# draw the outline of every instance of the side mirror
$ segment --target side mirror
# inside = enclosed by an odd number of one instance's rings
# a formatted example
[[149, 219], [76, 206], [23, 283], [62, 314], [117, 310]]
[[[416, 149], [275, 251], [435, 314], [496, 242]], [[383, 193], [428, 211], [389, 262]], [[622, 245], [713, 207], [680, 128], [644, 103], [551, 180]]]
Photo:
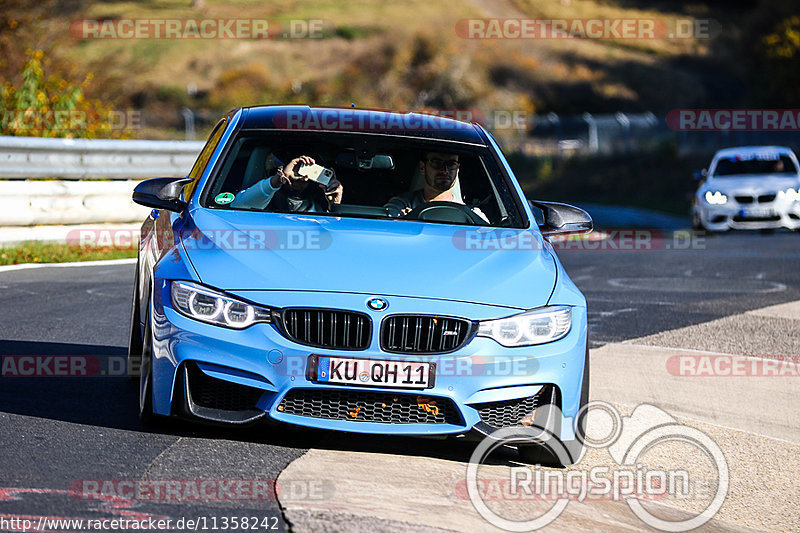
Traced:
[[695, 180], [700, 181], [706, 178], [707, 176], [707, 169], [703, 168], [703, 169], [695, 171], [693, 176]]
[[562, 203], [538, 201], [530, 200], [529, 202], [533, 209], [536, 216], [536, 211], [541, 211], [541, 218], [537, 216], [536, 217], [539, 228], [543, 235], [570, 234], [579, 234], [588, 233], [593, 230], [593, 223], [590, 215], [585, 211], [577, 207]]
[[193, 180], [191, 178], [183, 177], [162, 177], [144, 180], [135, 187], [132, 197], [134, 202], [149, 207], [177, 212], [182, 212], [188, 203], [180, 197], [184, 186]]

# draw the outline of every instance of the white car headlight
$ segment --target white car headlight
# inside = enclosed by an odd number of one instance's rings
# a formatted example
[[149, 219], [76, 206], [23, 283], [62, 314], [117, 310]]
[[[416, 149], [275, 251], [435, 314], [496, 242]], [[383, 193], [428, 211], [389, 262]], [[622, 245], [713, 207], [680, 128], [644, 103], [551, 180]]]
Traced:
[[236, 299], [195, 283], [180, 281], [173, 281], [171, 287], [171, 295], [173, 306], [182, 314], [190, 318], [211, 324], [238, 329], [242, 329], [258, 322], [271, 322], [271, 309], [263, 307], [259, 307]]
[[712, 205], [722, 205], [728, 202], [728, 197], [724, 194], [719, 191], [706, 191], [704, 198], [706, 202]]
[[550, 306], [536, 309], [501, 319], [481, 321], [479, 327], [477, 335], [491, 338], [500, 344], [507, 347], [527, 346], [552, 342], [565, 336], [571, 328], [571, 308], [566, 306]]
[[778, 199], [785, 199], [789, 201], [800, 201], [800, 188], [796, 189], [790, 188], [785, 190], [780, 191], [776, 194]]

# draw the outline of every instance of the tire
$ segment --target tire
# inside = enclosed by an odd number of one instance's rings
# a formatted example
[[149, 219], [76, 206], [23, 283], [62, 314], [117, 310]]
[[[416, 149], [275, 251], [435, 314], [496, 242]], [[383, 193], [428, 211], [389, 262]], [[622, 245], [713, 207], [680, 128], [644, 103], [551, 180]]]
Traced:
[[698, 231], [704, 231], [705, 229], [702, 224], [700, 217], [696, 212], [692, 212], [691, 219], [691, 225], [693, 230]]
[[139, 312], [138, 286], [139, 282], [138, 269], [138, 262], [137, 260], [136, 273], [134, 283], [130, 323], [128, 348], [127, 357], [127, 363], [128, 375], [132, 381], [137, 381], [140, 374], [142, 358], [143, 342], [141, 330], [141, 322]]
[[156, 415], [153, 410], [153, 368], [152, 345], [152, 333], [150, 323], [150, 312], [148, 307], [142, 344], [141, 365], [141, 369], [139, 377], [139, 419], [143, 426], [150, 427], [163, 427], [166, 417], [160, 415]]
[[715, 234], [715, 232], [706, 228], [702, 222], [701, 218], [697, 212], [692, 212], [692, 229], [699, 234], [704, 235], [711, 235]]
[[562, 441], [556, 437], [552, 437], [551, 441], [538, 445], [518, 445], [518, 454], [521, 462], [528, 464], [537, 464], [543, 466], [553, 467], [570, 466], [580, 461], [582, 457], [586, 430], [586, 406], [589, 400], [590, 374], [590, 365], [588, 344], [587, 348], [579, 408], [577, 412], [576, 439], [568, 441]]
[[[552, 448], [547, 445], [518, 445], [518, 453], [520, 461], [526, 464], [552, 467], [569, 466], [575, 462], [566, 462], [560, 459], [557, 454]], [[559, 443], [552, 443], [557, 446]]]

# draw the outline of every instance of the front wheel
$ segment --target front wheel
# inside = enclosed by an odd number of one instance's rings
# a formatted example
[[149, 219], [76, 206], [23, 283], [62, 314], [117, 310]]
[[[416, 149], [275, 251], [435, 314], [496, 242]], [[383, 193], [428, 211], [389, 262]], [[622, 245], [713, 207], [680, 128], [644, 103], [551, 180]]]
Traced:
[[150, 313], [149, 308], [146, 317], [142, 344], [141, 365], [139, 377], [139, 419], [144, 426], [153, 427], [158, 427], [164, 424], [165, 417], [155, 414], [153, 410], [153, 365], [152, 342], [152, 332], [150, 324]]
[[700, 214], [696, 211], [692, 211], [692, 229], [699, 232], [708, 232], [709, 230], [705, 227], [703, 223]]
[[134, 284], [131, 313], [127, 360], [128, 376], [135, 381], [140, 374], [141, 367], [143, 344], [141, 323], [139, 311], [138, 284], [139, 284], [138, 267], [138, 260], [137, 263]]

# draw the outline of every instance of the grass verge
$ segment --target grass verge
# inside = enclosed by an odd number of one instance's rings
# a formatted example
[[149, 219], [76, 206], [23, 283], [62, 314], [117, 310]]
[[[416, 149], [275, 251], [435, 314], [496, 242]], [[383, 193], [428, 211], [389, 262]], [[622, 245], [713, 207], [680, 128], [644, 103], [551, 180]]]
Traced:
[[27, 263], [57, 263], [132, 258], [137, 256], [137, 247], [117, 247], [105, 246], [99, 247], [71, 245], [55, 243], [46, 243], [31, 241], [0, 249], [0, 265], [11, 265]]

